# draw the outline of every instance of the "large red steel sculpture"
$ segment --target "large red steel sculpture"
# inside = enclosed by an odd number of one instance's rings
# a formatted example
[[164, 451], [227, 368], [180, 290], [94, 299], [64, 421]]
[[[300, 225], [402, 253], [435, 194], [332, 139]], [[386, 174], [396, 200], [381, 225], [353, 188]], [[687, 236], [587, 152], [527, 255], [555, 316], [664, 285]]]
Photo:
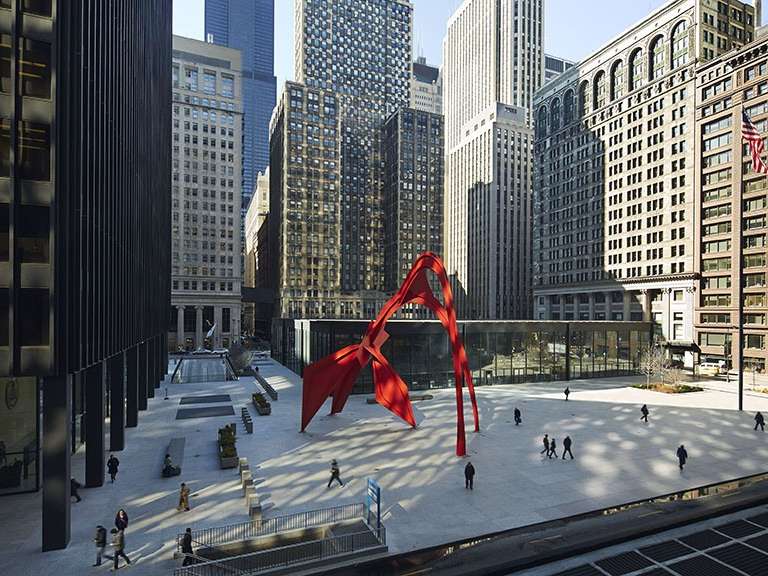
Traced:
[[[387, 302], [378, 315], [369, 325], [361, 343], [347, 346], [305, 368], [303, 378], [302, 420], [301, 431], [305, 429], [327, 398], [333, 397], [331, 414], [341, 412], [360, 372], [371, 360], [377, 402], [414, 427], [416, 426], [407, 386], [391, 366], [381, 351], [382, 346], [388, 338], [385, 328], [387, 322], [404, 304], [411, 303], [421, 304], [432, 310], [447, 331], [451, 345], [455, 378], [457, 411], [457, 429], [456, 452], [457, 456], [464, 456], [466, 452], [462, 385], [466, 382], [472, 404], [475, 432], [479, 431], [479, 418], [474, 388], [465, 350], [458, 333], [452, 293], [444, 267], [439, 257], [427, 251], [416, 260], [398, 292]], [[429, 269], [437, 275], [442, 290], [445, 306], [434, 296], [427, 279]]]

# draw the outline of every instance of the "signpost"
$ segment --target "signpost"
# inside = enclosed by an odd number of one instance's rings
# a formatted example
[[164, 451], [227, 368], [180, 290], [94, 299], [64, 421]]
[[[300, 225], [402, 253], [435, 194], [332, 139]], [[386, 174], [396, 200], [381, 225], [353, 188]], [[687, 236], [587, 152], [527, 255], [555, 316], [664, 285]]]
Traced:
[[376, 517], [376, 525], [377, 535], [380, 536], [381, 522], [380, 497], [381, 493], [380, 487], [376, 481], [369, 478], [367, 482], [366, 499], [366, 517], [370, 525], [371, 518], [371, 514], [374, 513]]

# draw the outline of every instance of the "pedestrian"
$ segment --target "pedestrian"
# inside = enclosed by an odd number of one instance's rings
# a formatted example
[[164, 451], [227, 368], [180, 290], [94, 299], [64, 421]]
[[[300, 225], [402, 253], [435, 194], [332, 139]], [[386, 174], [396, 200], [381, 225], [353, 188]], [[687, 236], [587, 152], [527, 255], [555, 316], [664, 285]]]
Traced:
[[182, 566], [186, 566], [195, 563], [194, 552], [192, 546], [192, 541], [191, 528], [187, 527], [182, 540], [181, 547], [181, 551], [185, 556], [183, 561]]
[[566, 453], [570, 455], [570, 459], [575, 459], [571, 450], [572, 441], [570, 436], [566, 436], [563, 441], [563, 450], [562, 459], [565, 459]]
[[556, 459], [558, 455], [556, 451], [556, 441], [555, 437], [550, 439], [548, 456], [551, 460], [553, 454]]
[[79, 482], [73, 478], [71, 478], [70, 487], [70, 496], [75, 498], [76, 502], [80, 502], [81, 498], [77, 490], [82, 486]]
[[341, 486], [345, 486], [344, 485], [340, 477], [340, 469], [335, 458], [331, 462], [331, 476], [326, 487], [330, 488], [333, 481], [336, 480]]
[[545, 434], [542, 441], [544, 447], [540, 454], [544, 454], [548, 455], [550, 450], [550, 443], [549, 439], [548, 434]]
[[190, 510], [189, 498], [190, 494], [190, 490], [185, 483], [182, 482], [180, 486], [179, 501], [177, 508], [177, 510], [181, 510], [188, 511]]
[[520, 410], [516, 407], [514, 410], [514, 415], [515, 425], [518, 426], [521, 422], [521, 414]]
[[94, 542], [96, 546], [97, 550], [96, 561], [93, 566], [100, 566], [102, 562], [102, 559], [105, 555], [105, 549], [107, 542], [107, 534], [106, 530], [102, 525], [98, 525], [96, 531]]
[[465, 479], [465, 489], [473, 490], [473, 480], [475, 473], [475, 469], [471, 462], [468, 462], [465, 467], [464, 471]]
[[119, 530], [123, 530], [127, 529], [129, 521], [127, 514], [125, 510], [121, 508], [116, 514], [115, 519], [115, 527]]
[[113, 538], [112, 546], [114, 547], [113, 566], [112, 571], [115, 571], [119, 569], [119, 558], [122, 557], [129, 566], [131, 562], [124, 550], [125, 546], [125, 542], [124, 531], [112, 527], [111, 531]]
[[647, 423], [648, 423], [648, 420], [649, 410], [646, 404], [644, 404], [641, 409], [641, 420]]
[[681, 444], [678, 448], [676, 453], [679, 463], [679, 467], [682, 472], [687, 460], [688, 456], [685, 446]]
[[564, 391], [565, 399], [567, 402], [570, 394], [570, 390], [569, 387], [566, 387]]
[[107, 462], [107, 467], [111, 478], [111, 482], [114, 483], [117, 474], [120, 461], [112, 454], [111, 455]]
[[757, 430], [758, 426], [760, 427], [762, 432], [764, 432], [765, 428], [765, 420], [763, 416], [759, 410], [754, 417], [755, 422], [755, 426], [754, 430]]

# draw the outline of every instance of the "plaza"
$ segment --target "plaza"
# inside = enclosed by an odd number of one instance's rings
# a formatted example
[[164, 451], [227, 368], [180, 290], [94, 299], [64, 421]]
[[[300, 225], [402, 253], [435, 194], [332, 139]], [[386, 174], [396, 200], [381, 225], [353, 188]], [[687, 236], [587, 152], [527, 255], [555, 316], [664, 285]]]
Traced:
[[[395, 553], [558, 518], [673, 491], [764, 471], [768, 450], [764, 434], [752, 431], [754, 410], [768, 411], [768, 396], [747, 391], [744, 412], [738, 413], [734, 384], [704, 383], [705, 392], [669, 395], [627, 387], [644, 379], [635, 377], [570, 381], [571, 399], [564, 402], [561, 382], [477, 387], [481, 432], [467, 432], [469, 457], [477, 471], [474, 491], [464, 489], [463, 468], [467, 460], [455, 457], [455, 401], [453, 390], [433, 390], [433, 399], [413, 402], [418, 428], [410, 429], [380, 406], [366, 403], [367, 395], [352, 395], [343, 413], [329, 417], [327, 404], [304, 433], [299, 433], [301, 378], [273, 361], [260, 366], [260, 373], [280, 393], [269, 417], [254, 416], [254, 434], [245, 434], [238, 425], [238, 454], [249, 459], [265, 518], [363, 501], [366, 478], [375, 478], [382, 487], [382, 509], [390, 553]], [[122, 507], [128, 511], [127, 550], [136, 574], [169, 573], [179, 562], [172, 559], [177, 535], [188, 526], [197, 529], [248, 521], [248, 514], [236, 470], [219, 470], [216, 454], [216, 429], [239, 418], [239, 410], [257, 388], [253, 378], [209, 383], [169, 384], [168, 376], [142, 416], [139, 427], [126, 430], [126, 449], [116, 454], [121, 463], [116, 483], [81, 491], [82, 502], [72, 504], [72, 539], [66, 550], [40, 554], [39, 493], [4, 498], [0, 526], [4, 538], [0, 560], [9, 575], [87, 573], [94, 560], [93, 532], [98, 523], [111, 528], [115, 512]], [[175, 420], [181, 396], [228, 394], [236, 415]], [[187, 438], [181, 477], [161, 479], [161, 460], [171, 437]], [[556, 437], [560, 448], [565, 434], [572, 437], [575, 460], [548, 460], [539, 454], [542, 434]], [[192, 488], [192, 511], [176, 512], [178, 489], [182, 480]], [[332, 458], [338, 459], [345, 487], [326, 488]], [[691, 458], [682, 475], [673, 454], [679, 443], [685, 443]], [[73, 477], [82, 478], [84, 464], [82, 450], [72, 458]], [[649, 425], [639, 423], [639, 407], [646, 402], [651, 412]], [[515, 428], [512, 415], [516, 406], [522, 410], [523, 424]]]

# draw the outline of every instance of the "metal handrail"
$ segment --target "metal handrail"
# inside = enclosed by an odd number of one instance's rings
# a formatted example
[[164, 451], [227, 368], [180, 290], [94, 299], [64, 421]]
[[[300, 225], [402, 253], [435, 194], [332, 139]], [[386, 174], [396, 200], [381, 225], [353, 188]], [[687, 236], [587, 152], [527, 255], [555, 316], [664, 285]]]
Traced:
[[[196, 530], [192, 532], [193, 540], [203, 546], [213, 546], [255, 538], [290, 530], [302, 529], [337, 523], [348, 520], [365, 519], [365, 506], [362, 502], [329, 508], [298, 513], [276, 517]], [[177, 550], [181, 547], [182, 534], [177, 534]]]
[[[196, 564], [192, 564], [187, 566], [183, 566], [179, 568], [184, 571], [183, 573], [189, 576], [197, 576], [198, 573], [188, 569], [194, 569], [194, 566], [205, 565], [206, 574], [213, 569], [217, 569], [236, 576], [244, 576], [245, 573], [233, 567], [228, 566], [219, 561], [210, 560], [204, 557], [199, 556], [195, 554], [184, 554], [185, 557], [190, 557], [196, 560]], [[179, 569], [175, 569], [175, 573]]]
[[323, 560], [343, 554], [347, 554], [386, 544], [386, 529], [382, 526], [380, 528], [289, 545], [232, 557], [227, 559], [177, 568], [174, 572], [174, 576], [217, 576], [219, 570], [225, 567], [242, 575], [256, 574], [263, 571], [286, 567], [312, 561]]

